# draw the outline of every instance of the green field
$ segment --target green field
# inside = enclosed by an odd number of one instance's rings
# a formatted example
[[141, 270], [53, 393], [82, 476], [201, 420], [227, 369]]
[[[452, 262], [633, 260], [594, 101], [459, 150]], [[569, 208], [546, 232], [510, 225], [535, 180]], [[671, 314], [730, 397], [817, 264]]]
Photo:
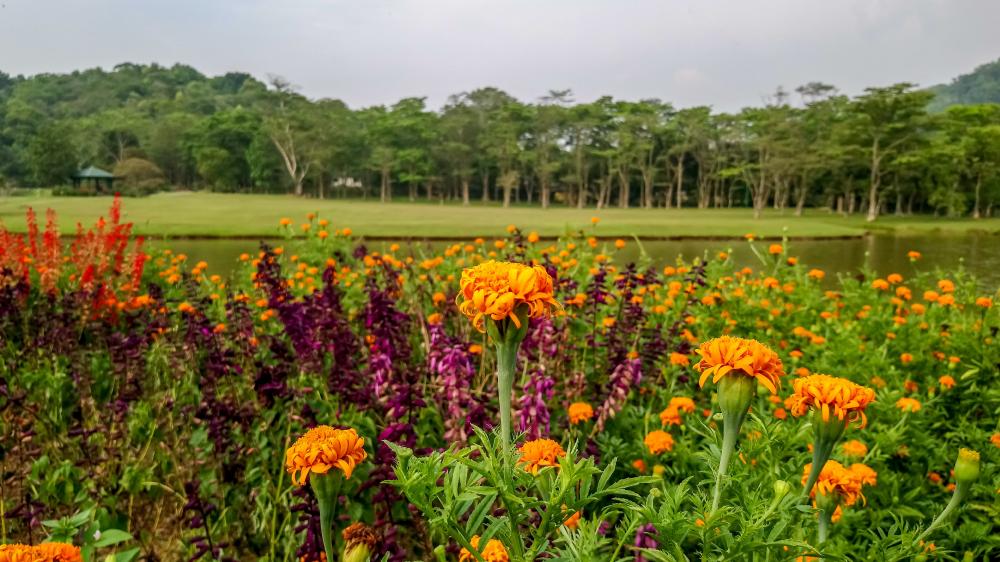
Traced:
[[[295, 225], [304, 222], [306, 213], [314, 212], [331, 221], [332, 228], [350, 227], [356, 235], [399, 238], [496, 236], [503, 234], [507, 225], [514, 224], [527, 231], [535, 231], [546, 237], [581, 228], [591, 230], [591, 217], [601, 217], [595, 233], [601, 236], [678, 237], [740, 237], [750, 232], [762, 237], [840, 237], [861, 235], [868, 231], [892, 231], [902, 233], [959, 233], [971, 230], [1000, 232], [1000, 217], [982, 220], [884, 216], [874, 223], [866, 223], [861, 215], [846, 218], [820, 210], [809, 210], [802, 218], [769, 210], [762, 219], [754, 220], [749, 209], [698, 210], [592, 209], [517, 207], [504, 209], [497, 205], [474, 204], [468, 208], [453, 204], [395, 202], [388, 205], [370, 201], [316, 200], [277, 195], [245, 195], [179, 192], [123, 200], [124, 217], [135, 224], [137, 234], [160, 237], [260, 237], [277, 235], [280, 218], [289, 217]], [[79, 221], [88, 226], [109, 208], [111, 197], [78, 197], [19, 196], [0, 198], [0, 221], [11, 231], [25, 230], [24, 211], [31, 205], [41, 216], [46, 208], [56, 209], [64, 232]]]

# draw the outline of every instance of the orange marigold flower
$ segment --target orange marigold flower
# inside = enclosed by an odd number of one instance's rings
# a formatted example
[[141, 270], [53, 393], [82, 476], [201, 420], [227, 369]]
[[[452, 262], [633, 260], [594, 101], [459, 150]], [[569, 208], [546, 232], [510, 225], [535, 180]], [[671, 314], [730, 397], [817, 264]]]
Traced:
[[[482, 550], [479, 550], [480, 536], [476, 535], [471, 538], [470, 543], [472, 547], [479, 551], [480, 557], [486, 562], [509, 562], [509, 557], [507, 551], [501, 542], [496, 539], [490, 539]], [[459, 562], [473, 562], [477, 559], [473, 554], [463, 547], [459, 554]]]
[[644, 439], [644, 443], [652, 455], [658, 455], [672, 450], [674, 445], [674, 440], [670, 433], [660, 430], [655, 430], [648, 433]]
[[647, 473], [647, 466], [645, 462], [641, 459], [636, 459], [631, 463], [633, 468], [635, 468], [638, 472], [643, 473]]
[[902, 282], [904, 277], [897, 273], [893, 273], [887, 276], [887, 281], [892, 284], [898, 284]]
[[2, 544], [0, 547], [0, 562], [33, 562], [36, 560], [33, 546], [18, 544]]
[[575, 402], [570, 405], [568, 409], [568, 416], [571, 425], [576, 425], [582, 422], [586, 422], [593, 418], [594, 414], [594, 409], [590, 404], [583, 402]]
[[474, 326], [481, 332], [485, 331], [484, 321], [486, 317], [499, 321], [510, 318], [516, 327], [521, 328], [521, 321], [516, 312], [519, 307], [525, 306], [529, 317], [543, 317], [550, 313], [551, 308], [559, 306], [553, 295], [553, 280], [543, 267], [507, 262], [498, 262], [492, 260], [462, 271], [459, 310], [472, 320]]
[[910, 363], [913, 359], [913, 355], [909, 353], [902, 353], [900, 356], [900, 361], [904, 364]]
[[1000, 448], [1000, 432], [998, 432], [991, 435], [990, 440], [993, 445], [998, 448]]
[[844, 442], [841, 446], [842, 450], [845, 456], [852, 458], [863, 458], [868, 452], [867, 446], [862, 442], [858, 440], [851, 440]]
[[681, 425], [682, 422], [679, 410], [675, 407], [669, 406], [659, 413], [659, 418], [662, 425]]
[[558, 459], [567, 455], [559, 443], [550, 439], [541, 438], [526, 442], [518, 449], [522, 454], [519, 463], [525, 471], [537, 475], [541, 468], [551, 466], [558, 466]]
[[921, 253], [917, 251], [912, 251], [912, 250], [907, 253], [908, 258], [913, 261], [919, 260], [921, 257]]
[[889, 282], [881, 278], [874, 281], [873, 280], [872, 287], [877, 290], [887, 290], [889, 287]]
[[914, 413], [920, 410], [922, 407], [921, 403], [917, 400], [912, 398], [906, 397], [901, 397], [895, 404], [896, 407], [902, 411]]
[[[355, 551], [359, 550], [363, 553], [370, 553], [374, 551], [379, 539], [375, 531], [367, 525], [361, 522], [355, 522], [344, 529], [341, 534], [345, 544], [344, 553], [345, 551], [344, 560], [355, 560], [351, 553], [359, 554]], [[368, 556], [363, 556], [366, 561]]]
[[581, 518], [581, 512], [577, 511], [564, 521], [563, 525], [564, 525], [568, 528], [573, 529], [577, 529], [578, 525]]
[[941, 386], [946, 389], [950, 389], [955, 386], [956, 382], [952, 376], [948, 375], [943, 375], [938, 379]]
[[794, 416], [799, 417], [804, 415], [811, 409], [821, 412], [823, 421], [829, 421], [831, 414], [840, 420], [849, 423], [860, 421], [860, 428], [866, 425], [865, 409], [875, 398], [874, 390], [854, 383], [846, 379], [820, 374], [814, 374], [791, 381], [795, 392], [786, 400], [786, 405]]
[[[848, 507], [855, 504], [858, 499], [864, 500], [862, 489], [863, 485], [875, 485], [877, 478], [877, 473], [865, 465], [858, 463], [845, 467], [837, 461], [829, 460], [824, 466], [813, 488], [810, 492], [810, 496], [815, 499], [817, 494], [833, 498], [839, 506]], [[812, 463], [807, 463], [804, 468], [802, 482], [806, 484]]]
[[814, 279], [821, 280], [825, 277], [825, 271], [818, 269], [811, 269], [808, 273], [809, 277]]
[[671, 352], [669, 358], [671, 365], [684, 366], [690, 365], [690, 359], [688, 355], [680, 353], [675, 352]]
[[710, 376], [715, 384], [728, 374], [743, 375], [755, 378], [774, 395], [780, 385], [780, 378], [785, 374], [781, 360], [776, 353], [766, 346], [754, 340], [724, 336], [702, 343], [697, 352], [702, 358], [694, 367], [702, 373], [698, 385], [703, 386]]
[[988, 297], [980, 297], [975, 300], [975, 305], [985, 309], [988, 309], [992, 307], [993, 303], [992, 299]]
[[55, 542], [50, 542], [31, 546], [16, 544], [0, 545], [0, 561], [5, 562], [82, 562], [82, 556], [79, 548], [70, 544]]
[[877, 472], [868, 466], [860, 463], [854, 463], [848, 468], [861, 483], [863, 485], [875, 486], [877, 483]]
[[784, 250], [782, 244], [771, 244], [768, 249], [769, 254], [776, 255], [782, 254]]
[[336, 429], [329, 426], [321, 425], [309, 430], [287, 449], [285, 463], [287, 471], [292, 474], [292, 481], [297, 485], [305, 484], [310, 473], [324, 474], [334, 467], [341, 470], [345, 478], [349, 478], [357, 464], [367, 458], [367, 453], [364, 448], [364, 438], [360, 437], [354, 429]]
[[675, 408], [686, 413], [693, 413], [695, 410], [695, 403], [691, 398], [685, 397], [672, 397], [669, 402], [668, 407]]

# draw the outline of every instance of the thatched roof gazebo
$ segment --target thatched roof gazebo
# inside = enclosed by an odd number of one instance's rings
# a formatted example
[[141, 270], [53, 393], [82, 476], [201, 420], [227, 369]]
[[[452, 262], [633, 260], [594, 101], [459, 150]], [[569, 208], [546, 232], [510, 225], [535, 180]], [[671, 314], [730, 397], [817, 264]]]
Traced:
[[74, 188], [79, 188], [89, 182], [91, 182], [96, 192], [102, 192], [102, 185], [106, 185], [108, 191], [112, 191], [114, 180], [118, 178], [108, 171], [92, 166], [86, 168], [75, 173], [72, 177]]

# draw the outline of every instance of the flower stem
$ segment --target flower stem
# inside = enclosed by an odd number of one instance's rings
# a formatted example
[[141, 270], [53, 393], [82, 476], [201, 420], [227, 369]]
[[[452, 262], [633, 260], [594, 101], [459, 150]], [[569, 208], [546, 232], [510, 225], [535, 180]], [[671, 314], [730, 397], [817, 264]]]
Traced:
[[802, 493], [804, 497], [808, 498], [822, 470], [832, 453], [832, 450], [836, 442], [832, 440], [825, 440], [817, 438], [814, 443], [811, 468]]
[[505, 457], [510, 454], [512, 433], [511, 428], [511, 420], [512, 410], [511, 406], [513, 382], [516, 369], [516, 363], [518, 347], [518, 343], [506, 342], [501, 342], [496, 344], [497, 356], [497, 374], [501, 428], [501, 434]]
[[951, 499], [944, 509], [932, 522], [917, 538], [914, 544], [917, 544], [924, 539], [936, 528], [959, 506], [967, 491], [967, 486], [963, 485], [965, 483], [958, 483], [953, 494]]
[[723, 440], [719, 468], [717, 473], [712, 506], [710, 514], [714, 514], [718, 508], [720, 503], [723, 484], [723, 480], [728, 471], [728, 466], [735, 448], [741, 424], [745, 415], [734, 415], [730, 414], [724, 414], [723, 433]]
[[826, 509], [821, 509], [819, 513], [818, 534], [818, 544], [823, 544], [827, 539], [832, 516], [832, 510]]
[[311, 474], [309, 480], [319, 505], [321, 532], [322, 539], [327, 560], [337, 560], [334, 556], [333, 541], [334, 534], [333, 527], [335, 512], [341, 481], [339, 474], [329, 472], [325, 474]]

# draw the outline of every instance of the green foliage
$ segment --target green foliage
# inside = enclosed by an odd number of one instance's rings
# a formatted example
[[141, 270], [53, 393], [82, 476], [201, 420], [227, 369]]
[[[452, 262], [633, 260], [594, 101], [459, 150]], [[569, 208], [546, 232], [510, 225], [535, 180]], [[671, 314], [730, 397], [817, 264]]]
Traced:
[[[73, 515], [56, 520], [48, 520], [41, 522], [49, 534], [48, 541], [79, 545], [84, 562], [130, 562], [137, 559], [141, 550], [137, 547], [123, 549], [126, 543], [134, 539], [128, 532], [113, 528], [102, 528], [94, 507], [79, 511]], [[106, 552], [109, 548], [113, 552]]]
[[72, 138], [72, 133], [67, 125], [54, 123], [46, 126], [38, 131], [28, 146], [27, 153], [27, 160], [34, 184], [42, 186], [61, 185], [67, 183], [71, 175], [78, 171], [78, 164], [76, 148]]
[[1000, 60], [979, 65], [970, 73], [961, 75], [954, 79], [950, 84], [934, 86], [930, 90], [935, 96], [929, 107], [932, 111], [939, 112], [956, 105], [969, 104], [995, 104], [1000, 103]]
[[[436, 453], [426, 456], [415, 456], [410, 449], [390, 444], [397, 456], [396, 480], [392, 482], [427, 518], [433, 532], [472, 551], [472, 536], [480, 536], [480, 548], [495, 537], [507, 546], [512, 560], [519, 562], [537, 559], [547, 552], [552, 542], [568, 542], [561, 530], [564, 522], [575, 513], [585, 511], [596, 516], [596, 520], [613, 520], [619, 517], [623, 499], [639, 500], [640, 495], [633, 489], [656, 481], [650, 477], [613, 478], [617, 464], [612, 460], [602, 471], [591, 458], [574, 459], [575, 450], [559, 459], [558, 466], [543, 468], [534, 475], [517, 466], [517, 454], [511, 450], [505, 450], [500, 437], [475, 428], [480, 445]], [[593, 550], [597, 545], [572, 545], [572, 540], [565, 550]], [[495, 515], [494, 505], [502, 506], [502, 515]]]
[[[554, 91], [532, 103], [524, 103], [493, 87], [453, 95], [439, 111], [426, 107], [424, 98], [406, 98], [394, 104], [353, 110], [337, 99], [309, 100], [278, 76], [265, 84], [241, 72], [207, 78], [188, 66], [166, 67], [123, 63], [113, 69], [2, 80], [0, 91], [0, 177], [5, 184], [55, 186], [66, 182], [70, 160], [112, 169], [127, 158], [142, 158], [157, 166], [171, 185], [231, 192], [283, 192], [318, 197], [375, 197], [384, 202], [405, 193], [409, 200], [501, 200], [506, 207], [524, 202], [575, 207], [752, 207], [758, 217], [768, 205], [777, 210], [825, 207], [847, 214], [863, 210], [870, 221], [887, 212], [990, 216], [1000, 201], [993, 137], [1000, 121], [994, 100], [973, 96], [943, 116], [925, 110], [934, 94], [907, 82], [871, 88], [852, 99], [824, 83], [808, 83], [794, 90], [798, 98], [780, 88], [762, 105], [733, 113], [714, 113], [706, 106], [678, 109], [657, 99], [630, 101], [605, 97], [589, 103], [574, 103], [571, 91]], [[991, 76], [996, 63], [982, 68], [974, 76]], [[936, 158], [942, 146], [950, 149], [947, 159]]]

